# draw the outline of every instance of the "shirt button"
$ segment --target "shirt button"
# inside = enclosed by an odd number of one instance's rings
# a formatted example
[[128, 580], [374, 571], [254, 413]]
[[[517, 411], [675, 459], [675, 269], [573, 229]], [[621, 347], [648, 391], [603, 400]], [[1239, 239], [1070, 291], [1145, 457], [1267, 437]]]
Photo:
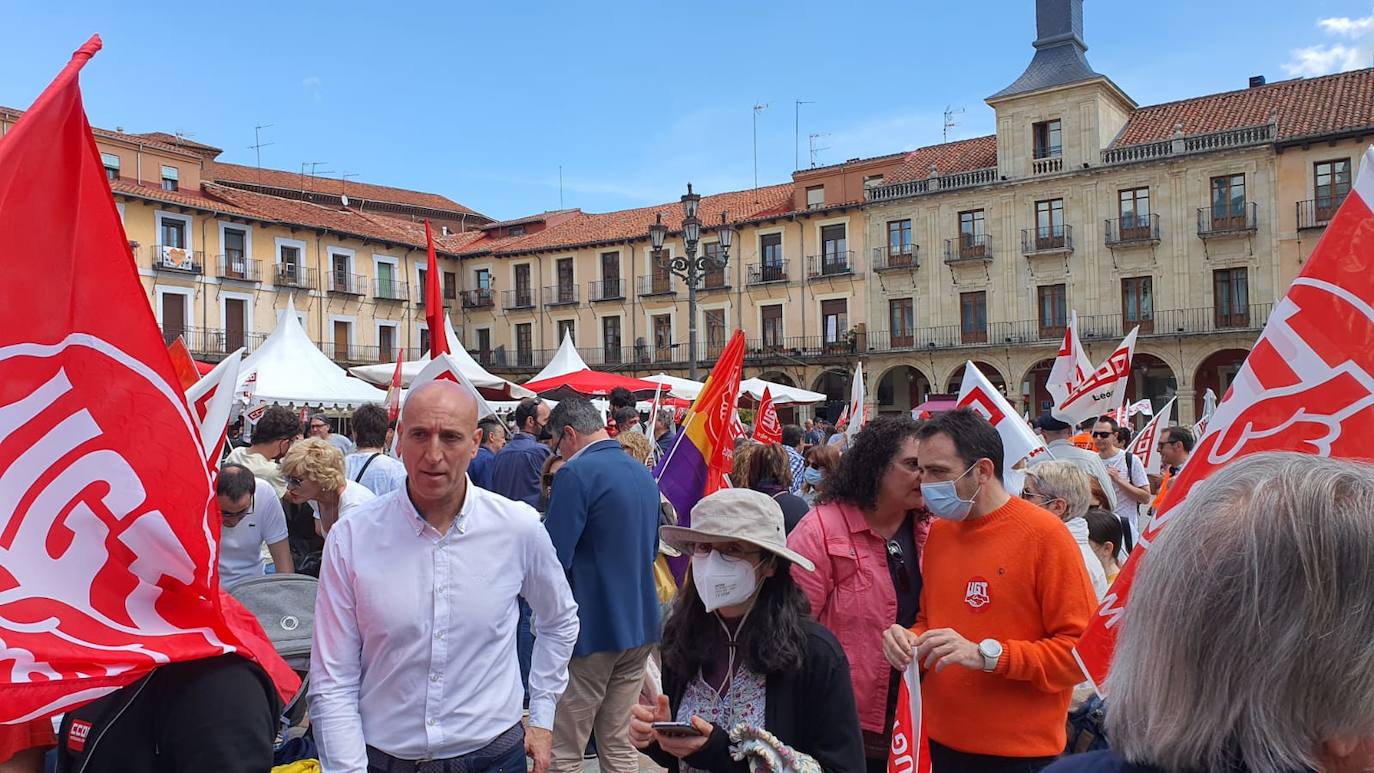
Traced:
[[440, 631], [436, 633], [436, 638], [442, 640], [444, 637], [444, 631]]
[[433, 682], [438, 682], [440, 678], [438, 674], [431, 674], [430, 677], [430, 681]]
[[432, 726], [436, 725], [436, 720], [432, 718], [427, 720], [427, 725]]

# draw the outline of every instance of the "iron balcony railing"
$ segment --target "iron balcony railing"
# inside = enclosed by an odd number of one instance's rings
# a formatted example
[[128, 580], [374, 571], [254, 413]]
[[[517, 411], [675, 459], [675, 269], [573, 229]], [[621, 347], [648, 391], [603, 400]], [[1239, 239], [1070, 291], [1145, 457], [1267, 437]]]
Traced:
[[1158, 243], [1160, 239], [1160, 217], [1156, 214], [1141, 216], [1130, 216], [1104, 220], [1104, 243], [1109, 246], [1126, 246]]
[[1343, 193], [1337, 196], [1331, 196], [1321, 197], [1311, 200], [1297, 202], [1297, 228], [1302, 229], [1322, 228], [1327, 225], [1334, 216], [1348, 194]]
[[770, 283], [789, 281], [789, 260], [783, 259], [747, 265], [748, 285], [758, 285]]
[[1201, 207], [1197, 209], [1197, 227], [1199, 237], [1206, 239], [1215, 237], [1238, 236], [1257, 231], [1258, 224], [1257, 203], [1247, 201], [1238, 208], [1213, 206]]
[[165, 343], [169, 344], [180, 336], [193, 356], [204, 359], [227, 356], [241, 347], [245, 349], [245, 354], [253, 352], [267, 337], [266, 333], [247, 332], [220, 328], [207, 328], [188, 326], [177, 328], [164, 323], [161, 326]]
[[405, 301], [409, 299], [408, 284], [404, 282], [380, 278], [374, 280], [373, 291], [373, 297], [378, 300], [397, 301]]
[[661, 274], [642, 275], [638, 277], [638, 295], [643, 296], [670, 295], [675, 293], [674, 281], [671, 275], [665, 273]]
[[305, 289], [318, 289], [317, 270], [296, 264], [288, 263], [279, 263], [274, 266], [274, 286], [291, 287]]
[[367, 276], [331, 271], [326, 274], [326, 290], [331, 293], [351, 295], [365, 295], [367, 286]]
[[152, 268], [159, 272], [167, 271], [194, 274], [204, 274], [204, 257], [202, 252], [179, 247], [156, 244], [150, 246], [150, 256]]
[[825, 277], [850, 275], [854, 273], [853, 251], [849, 250], [826, 252], [820, 255], [814, 255], [807, 258], [808, 277], [812, 279]]
[[1040, 253], [1057, 253], [1073, 251], [1072, 226], [1066, 225], [1056, 225], [1031, 228], [1021, 230], [1021, 240], [1023, 254], [1030, 255]]
[[217, 257], [217, 269], [218, 275], [221, 279], [235, 281], [257, 283], [261, 282], [261, 261], [245, 258], [242, 254], [230, 253]]
[[698, 275], [698, 292], [706, 292], [718, 290], [728, 290], [730, 286], [725, 269], [722, 267], [717, 269], [710, 269], [703, 273]]
[[919, 268], [919, 246], [914, 244], [907, 244], [873, 248], [873, 270], [880, 273], [888, 271], [911, 270]]
[[579, 286], [573, 283], [550, 285], [544, 287], [544, 306], [576, 305], [579, 301]]
[[493, 307], [495, 302], [493, 289], [488, 288], [479, 288], [461, 291], [462, 308], [467, 309], [476, 309], [489, 308]]
[[503, 308], [508, 310], [529, 309], [534, 307], [537, 297], [535, 288], [531, 287], [503, 291]]
[[945, 239], [945, 253], [944, 260], [946, 264], [956, 264], [968, 261], [989, 261], [994, 258], [988, 242], [986, 234], [965, 234], [956, 239]]
[[617, 300], [623, 300], [625, 296], [625, 282], [618, 278], [613, 278], [588, 282], [589, 298], [593, 302]]

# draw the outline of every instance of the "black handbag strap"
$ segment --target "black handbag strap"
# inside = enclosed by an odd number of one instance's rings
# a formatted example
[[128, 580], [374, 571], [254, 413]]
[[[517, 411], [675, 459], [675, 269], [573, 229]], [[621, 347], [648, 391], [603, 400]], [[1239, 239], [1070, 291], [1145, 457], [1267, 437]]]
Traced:
[[379, 451], [370, 456], [366, 461], [353, 481], [361, 484], [361, 479], [369, 466], [375, 459], [382, 455]]

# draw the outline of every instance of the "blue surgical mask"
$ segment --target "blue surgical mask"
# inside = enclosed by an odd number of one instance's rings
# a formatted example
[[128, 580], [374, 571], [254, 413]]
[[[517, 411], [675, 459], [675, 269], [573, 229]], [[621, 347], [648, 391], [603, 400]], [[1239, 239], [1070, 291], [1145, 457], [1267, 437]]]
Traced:
[[961, 499], [957, 492], [956, 483], [976, 467], [976, 463], [955, 480], [932, 483], [921, 483], [921, 489], [925, 504], [930, 513], [936, 517], [953, 521], [964, 521], [968, 516], [981, 485], [968, 500]]
[[818, 468], [807, 467], [803, 473], [803, 482], [810, 485], [815, 486], [820, 485], [822, 478], [821, 472]]

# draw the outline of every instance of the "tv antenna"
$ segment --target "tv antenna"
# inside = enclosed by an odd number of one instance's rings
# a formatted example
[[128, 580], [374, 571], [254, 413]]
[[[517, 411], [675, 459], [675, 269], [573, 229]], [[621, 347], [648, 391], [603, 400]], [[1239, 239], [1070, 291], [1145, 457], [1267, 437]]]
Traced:
[[[328, 162], [311, 161], [313, 162], [302, 162], [301, 167], [301, 191], [303, 199], [307, 188], [305, 180], [306, 176], [306, 166], [310, 167], [309, 175], [312, 177], [316, 176], [316, 171], [318, 167], [327, 164]], [[332, 170], [328, 170], [323, 174], [331, 174]]]
[[247, 148], [255, 151], [256, 155], [257, 177], [258, 184], [261, 185], [261, 148], [275, 144], [274, 142], [262, 142], [260, 134], [263, 129], [272, 127], [274, 125], [268, 124], [266, 125], [258, 125], [254, 127], [255, 135], [255, 143]]
[[356, 173], [349, 173], [345, 170], [340, 172], [341, 190], [341, 202], [344, 207], [347, 207], [349, 203], [346, 193], [346, 185], [348, 179], [358, 176]]
[[828, 133], [811, 133], [809, 137], [810, 167], [814, 169], [817, 165], [817, 157], [819, 152], [830, 149], [829, 146], [817, 146], [817, 140], [831, 135]]
[[948, 133], [950, 129], [958, 125], [952, 118], [956, 115], [961, 115], [965, 112], [965, 108], [953, 109], [948, 104], [943, 113], [943, 142], [948, 142]]
[[755, 103], [752, 108], [753, 118], [753, 155], [754, 177], [755, 204], [757, 203], [758, 175], [757, 161], [758, 157], [757, 132], [757, 121], [759, 113], [767, 109], [768, 103]]
[[801, 100], [795, 100], [794, 105], [794, 170], [799, 169], [799, 120], [800, 106], [806, 104], [815, 104], [815, 101]]

